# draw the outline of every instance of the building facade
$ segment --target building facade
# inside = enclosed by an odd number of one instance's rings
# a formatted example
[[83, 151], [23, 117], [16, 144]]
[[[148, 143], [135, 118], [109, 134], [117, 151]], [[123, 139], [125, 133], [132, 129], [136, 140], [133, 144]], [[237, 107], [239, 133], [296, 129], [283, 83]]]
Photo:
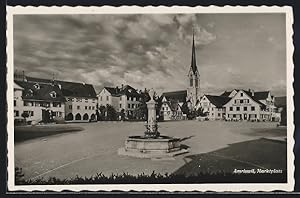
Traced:
[[209, 120], [218, 120], [225, 119], [226, 113], [226, 108], [223, 106], [231, 99], [228, 97], [222, 96], [208, 95], [204, 95], [200, 100], [198, 104], [199, 105], [199, 109], [200, 107], [205, 115], [206, 113], [206, 115]]
[[162, 103], [160, 109], [160, 115], [163, 121], [164, 119], [165, 121], [172, 120], [180, 120], [184, 119], [184, 115], [182, 111], [182, 104], [179, 103], [182, 103], [178, 100], [174, 100], [170, 99], [167, 100], [165, 96], [164, 96], [162, 100]]
[[[280, 117], [279, 113], [276, 112], [276, 108], [274, 104], [275, 97], [271, 96], [270, 92], [268, 91], [259, 92], [255, 92], [249, 89], [248, 91], [244, 90], [235, 90], [236, 93], [234, 95], [224, 106], [226, 109], [226, 119], [233, 120], [252, 120], [258, 121], [256, 120], [263, 121], [279, 121]], [[229, 95], [232, 96], [232, 94]]]
[[65, 113], [65, 105], [64, 103], [65, 101], [59, 88], [59, 87], [47, 84], [34, 82], [20, 81], [15, 80], [14, 85], [14, 116], [15, 120], [20, 120], [26, 118], [26, 121], [31, 122], [49, 121], [52, 120], [64, 119]]
[[124, 110], [126, 116], [134, 115], [133, 114], [134, 110], [135, 110], [140, 106], [142, 97], [142, 94], [135, 89], [129, 85], [123, 85], [119, 88], [120, 87], [104, 87], [97, 96], [98, 100], [98, 107], [103, 106], [110, 105], [114, 107], [114, 108], [117, 112], [121, 112], [121, 110]]
[[22, 119], [22, 113], [25, 111], [29, 116], [26, 120], [38, 122], [45, 121], [46, 116], [50, 116], [50, 118], [64, 120], [74, 122], [86, 122], [96, 120], [96, 111], [97, 99], [95, 91], [92, 85], [89, 84], [54, 80], [29, 77], [24, 75], [21, 79], [19, 76], [15, 77], [15, 82], [14, 93], [15, 119]]

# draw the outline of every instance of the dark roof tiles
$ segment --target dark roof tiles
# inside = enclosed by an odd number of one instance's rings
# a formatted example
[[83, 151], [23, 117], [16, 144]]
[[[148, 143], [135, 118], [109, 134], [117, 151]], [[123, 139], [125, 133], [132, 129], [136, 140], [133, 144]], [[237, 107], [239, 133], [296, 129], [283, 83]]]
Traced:
[[166, 92], [165, 91], [162, 95], [162, 97], [166, 97], [167, 100], [177, 100], [179, 102], [186, 102], [187, 92], [186, 90], [181, 90], [183, 91]]
[[207, 95], [206, 95], [205, 95], [211, 103], [215, 105], [215, 106], [219, 108], [223, 107], [223, 105], [225, 105], [231, 98], [224, 96]]

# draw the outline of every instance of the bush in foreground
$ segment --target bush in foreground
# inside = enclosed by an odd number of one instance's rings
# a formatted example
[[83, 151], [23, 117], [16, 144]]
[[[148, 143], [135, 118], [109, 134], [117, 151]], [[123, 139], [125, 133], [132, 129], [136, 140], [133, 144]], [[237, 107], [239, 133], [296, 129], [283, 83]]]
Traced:
[[16, 176], [15, 181], [16, 185], [55, 185], [78, 184], [169, 184], [192, 183], [283, 183], [287, 182], [286, 178], [286, 171], [282, 174], [235, 174], [222, 172], [214, 173], [203, 173], [196, 175], [190, 176], [170, 174], [161, 174], [153, 172], [149, 175], [143, 173], [135, 176], [127, 173], [119, 174], [111, 174], [110, 176], [106, 176], [101, 173], [97, 173], [95, 176], [89, 177], [81, 177], [77, 176], [73, 178], [67, 179], [61, 179], [53, 177], [49, 177], [48, 179], [40, 178], [33, 180], [25, 180], [21, 168], [16, 168]]

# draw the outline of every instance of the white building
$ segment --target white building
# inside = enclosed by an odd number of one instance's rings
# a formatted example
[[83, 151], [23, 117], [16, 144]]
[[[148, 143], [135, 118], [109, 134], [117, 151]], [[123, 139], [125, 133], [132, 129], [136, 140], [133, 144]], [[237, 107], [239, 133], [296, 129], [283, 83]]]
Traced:
[[50, 119], [64, 119], [65, 114], [64, 113], [64, 101], [65, 101], [61, 91], [58, 86], [42, 83], [15, 80], [14, 85], [14, 116], [15, 120], [20, 120], [24, 118], [23, 115], [24, 113], [30, 116], [25, 119], [28, 121], [32, 121], [39, 122], [43, 120]]
[[163, 120], [167, 121], [168, 120], [181, 120], [184, 118], [180, 103], [180, 101], [178, 100], [167, 100], [165, 96], [164, 98], [163, 96], [162, 103], [160, 110], [160, 116], [161, 116]]
[[135, 89], [129, 85], [123, 85], [119, 88], [120, 87], [104, 87], [97, 96], [98, 100], [98, 107], [103, 106], [109, 105], [113, 106], [116, 111], [119, 112], [123, 109], [125, 111], [126, 115], [132, 115], [134, 110], [138, 108], [140, 106], [141, 102], [142, 94], [140, 93]]
[[208, 95], [204, 95], [200, 100], [199, 105], [200, 109], [201, 107], [204, 114], [205, 113], [206, 114], [208, 119], [211, 120], [216, 120], [225, 119], [226, 114], [226, 110], [224, 106], [223, 105], [227, 103], [230, 99], [229, 97], [222, 96]]
[[53, 119], [63, 119], [74, 122], [86, 122], [96, 120], [96, 110], [97, 100], [96, 93], [93, 86], [89, 84], [55, 80], [36, 78], [25, 76], [24, 73], [21, 78], [17, 75], [15, 78], [15, 86], [14, 90], [15, 98], [15, 119], [21, 119], [24, 111], [31, 115], [26, 119], [29, 121], [41, 121], [46, 119], [48, 111]]
[[[276, 108], [274, 104], [274, 98], [269, 91], [257, 92], [252, 91], [254, 90], [234, 90], [234, 94], [227, 92], [228, 96], [232, 96], [231, 98], [224, 106], [226, 109], [226, 119], [233, 120], [250, 120], [271, 121], [277, 121], [279, 114], [275, 112]], [[224, 93], [221, 95], [225, 95], [225, 91]]]

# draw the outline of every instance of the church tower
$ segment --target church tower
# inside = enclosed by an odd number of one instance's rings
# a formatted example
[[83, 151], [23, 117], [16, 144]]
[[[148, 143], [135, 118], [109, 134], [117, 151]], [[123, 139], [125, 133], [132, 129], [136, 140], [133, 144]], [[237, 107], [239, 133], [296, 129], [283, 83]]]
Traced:
[[188, 77], [188, 81], [187, 96], [190, 103], [192, 109], [195, 108], [198, 99], [199, 101], [200, 99], [200, 76], [199, 72], [197, 68], [196, 59], [195, 45], [194, 36], [194, 32], [193, 32], [192, 51], [191, 65], [189, 70]]

